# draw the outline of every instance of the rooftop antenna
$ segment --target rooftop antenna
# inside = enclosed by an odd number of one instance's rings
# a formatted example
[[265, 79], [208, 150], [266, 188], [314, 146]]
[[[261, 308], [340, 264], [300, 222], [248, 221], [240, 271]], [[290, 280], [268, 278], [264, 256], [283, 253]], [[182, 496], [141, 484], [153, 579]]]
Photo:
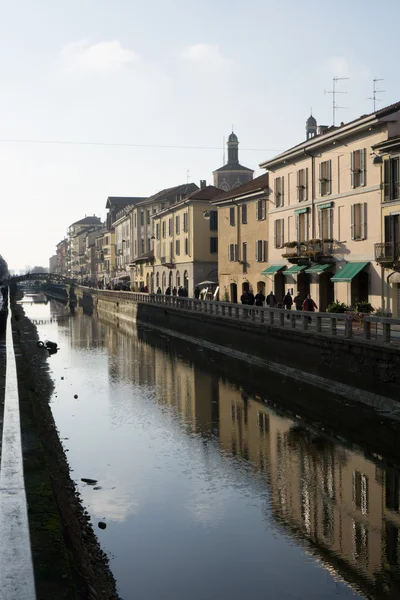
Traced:
[[187, 184], [189, 183], [190, 175], [190, 171], [191, 170], [187, 169]]
[[385, 92], [385, 90], [383, 90], [377, 89], [377, 82], [385, 80], [382, 78], [374, 78], [373, 81], [373, 96], [368, 99], [373, 100], [373, 104], [374, 112], [376, 111], [376, 102], [380, 102], [382, 100], [379, 100], [376, 96], [381, 93]]
[[225, 157], [226, 159], [225, 154], [225, 135], [223, 138], [223, 165], [225, 165]]
[[344, 80], [348, 80], [350, 78], [348, 77], [340, 77], [336, 76], [334, 77], [333, 78], [333, 83], [332, 90], [324, 90], [325, 95], [326, 94], [332, 94], [332, 106], [333, 126], [335, 126], [335, 122], [336, 112], [339, 109], [343, 109], [348, 108], [343, 106], [338, 106], [336, 103], [336, 94], [344, 94], [348, 93], [344, 91], [339, 91], [336, 89], [336, 85], [338, 81]]

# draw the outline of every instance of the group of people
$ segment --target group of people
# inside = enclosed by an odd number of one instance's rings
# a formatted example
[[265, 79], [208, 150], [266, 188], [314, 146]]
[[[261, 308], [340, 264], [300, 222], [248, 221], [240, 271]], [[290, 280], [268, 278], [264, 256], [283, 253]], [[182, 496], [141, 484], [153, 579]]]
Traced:
[[[172, 290], [172, 296], [188, 297], [188, 292], [187, 288], [182, 288], [184, 287], [180, 286], [179, 285], [178, 290], [175, 286]], [[168, 286], [165, 292], [165, 295], [170, 296], [171, 294], [171, 288]], [[162, 290], [159, 286], [156, 293], [158, 294], [162, 294]]]
[[241, 300], [242, 305], [249, 305], [264, 306], [264, 301], [269, 308], [278, 308], [282, 306], [287, 310], [292, 310], [293, 303], [295, 306], [295, 310], [300, 311], [306, 311], [313, 312], [318, 309], [316, 304], [309, 293], [304, 300], [298, 291], [294, 299], [289, 291], [286, 293], [281, 303], [278, 303], [277, 299], [272, 290], [266, 298], [261, 290], [255, 295], [249, 290], [244, 290], [240, 300]]

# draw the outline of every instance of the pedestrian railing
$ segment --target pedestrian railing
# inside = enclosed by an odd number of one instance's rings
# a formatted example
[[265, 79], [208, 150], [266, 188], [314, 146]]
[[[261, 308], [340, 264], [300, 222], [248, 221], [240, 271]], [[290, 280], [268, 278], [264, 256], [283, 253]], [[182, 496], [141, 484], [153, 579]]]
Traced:
[[350, 339], [354, 336], [363, 339], [370, 340], [374, 338], [387, 342], [400, 341], [400, 319], [362, 315], [360, 321], [355, 321], [351, 314], [289, 310], [282, 308], [275, 308], [252, 306], [168, 295], [106, 290], [96, 290], [90, 289], [91, 293], [116, 299], [132, 300], [137, 303], [151, 304], [204, 314], [235, 321], [239, 320], [260, 325], [284, 328], [294, 330], [311, 331]]
[[0, 600], [32, 600], [36, 599], [30, 540], [24, 479], [20, 421], [20, 413], [16, 362], [13, 342], [11, 322], [11, 310], [7, 315], [6, 335], [6, 376], [0, 473], [0, 529], [1, 533], [0, 552]]

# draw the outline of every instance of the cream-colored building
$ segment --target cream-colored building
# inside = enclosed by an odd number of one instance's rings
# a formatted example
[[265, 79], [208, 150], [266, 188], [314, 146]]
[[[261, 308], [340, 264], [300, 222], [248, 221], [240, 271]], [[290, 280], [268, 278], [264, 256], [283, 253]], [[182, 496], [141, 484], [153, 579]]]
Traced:
[[193, 296], [195, 285], [205, 280], [217, 281], [218, 241], [217, 225], [210, 216], [211, 202], [222, 191], [212, 186], [206, 186], [191, 193], [186, 199], [171, 205], [153, 216], [155, 236], [155, 258], [154, 263], [155, 291], [160, 288], [163, 294], [169, 287], [172, 293], [173, 289], [185, 288], [188, 292], [189, 296]]
[[269, 206], [269, 250], [267, 274], [279, 302], [287, 290], [299, 291], [304, 298], [310, 292], [322, 312], [335, 298], [353, 307], [357, 301], [369, 301], [376, 309], [382, 305], [381, 269], [375, 261], [375, 244], [381, 243], [381, 195], [382, 167], [375, 159], [374, 146], [400, 134], [400, 105], [397, 104], [338, 127], [318, 127], [313, 116], [307, 122], [307, 140], [260, 165], [269, 171], [271, 192]]
[[265, 278], [262, 273], [267, 266], [268, 256], [268, 210], [267, 206], [269, 193], [269, 174], [267, 173], [217, 197], [213, 204], [218, 209], [218, 267], [219, 299], [236, 303], [244, 290], [251, 290], [254, 294], [262, 290], [265, 294]]
[[82, 273], [86, 268], [85, 247], [85, 238], [84, 233], [89, 230], [99, 229], [102, 227], [101, 218], [94, 216], [88, 216], [72, 224], [68, 227], [67, 238], [66, 269], [66, 274], [73, 278], [77, 278], [81, 277]]
[[130, 264], [132, 259], [131, 248], [131, 215], [134, 205], [127, 205], [117, 212], [115, 219], [112, 225], [115, 232], [115, 245], [116, 267], [116, 275], [115, 279], [121, 282], [125, 282], [130, 286], [131, 281]]
[[377, 164], [381, 164], [383, 183], [381, 193], [381, 227], [382, 235], [381, 242], [375, 245], [375, 258], [381, 267], [382, 299], [382, 309], [387, 312], [392, 313], [395, 318], [400, 318], [400, 136], [395, 136], [372, 147], [375, 154], [374, 159]]

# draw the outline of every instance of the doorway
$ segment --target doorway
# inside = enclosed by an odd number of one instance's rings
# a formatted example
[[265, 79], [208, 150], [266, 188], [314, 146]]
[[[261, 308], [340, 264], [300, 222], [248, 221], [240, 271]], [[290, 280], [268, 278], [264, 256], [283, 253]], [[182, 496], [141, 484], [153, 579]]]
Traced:
[[303, 272], [302, 272], [298, 274], [297, 279], [297, 291], [299, 292], [302, 299], [305, 299], [310, 292], [310, 279], [309, 275]]
[[319, 293], [318, 312], [325, 312], [327, 308], [334, 300], [334, 283], [331, 281], [332, 273], [328, 273], [324, 271], [324, 272], [319, 275]]
[[257, 283], [257, 293], [260, 292], [265, 296], [265, 290], [266, 288], [265, 283], [264, 281], [260, 281], [258, 282]]
[[237, 303], [237, 284], [235, 283], [231, 283], [230, 286], [230, 299], [231, 303]]
[[351, 282], [351, 304], [353, 308], [356, 302], [368, 302], [369, 282], [369, 277], [367, 271], [362, 271], [356, 275]]
[[249, 292], [249, 282], [243, 282], [242, 285], [242, 293], [247, 292]]
[[279, 272], [275, 274], [274, 279], [274, 289], [273, 291], [275, 296], [277, 300], [277, 302], [282, 302], [283, 299], [285, 295], [285, 283], [284, 276], [282, 272]]

